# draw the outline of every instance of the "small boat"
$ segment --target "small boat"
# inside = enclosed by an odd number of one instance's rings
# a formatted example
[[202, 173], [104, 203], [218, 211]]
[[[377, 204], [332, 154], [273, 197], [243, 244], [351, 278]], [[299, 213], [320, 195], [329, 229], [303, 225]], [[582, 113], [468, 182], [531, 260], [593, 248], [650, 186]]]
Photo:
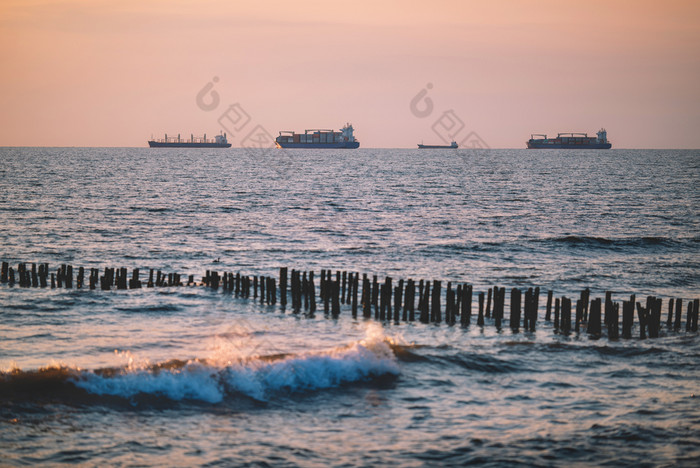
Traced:
[[421, 149], [454, 149], [458, 148], [458, 144], [454, 141], [452, 141], [450, 145], [426, 145], [422, 143], [417, 145], [420, 150]]

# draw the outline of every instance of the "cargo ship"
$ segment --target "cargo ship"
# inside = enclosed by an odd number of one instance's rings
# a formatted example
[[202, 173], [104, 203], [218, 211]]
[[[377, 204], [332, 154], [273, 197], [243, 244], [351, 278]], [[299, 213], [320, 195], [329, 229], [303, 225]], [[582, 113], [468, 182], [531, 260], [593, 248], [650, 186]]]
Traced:
[[327, 129], [308, 129], [301, 133], [297, 133], [293, 131], [280, 131], [278, 136], [275, 140], [277, 148], [310, 148], [333, 149], [356, 149], [361, 145], [355, 138], [353, 134], [354, 130], [352, 125], [348, 123], [339, 131], [335, 131]]
[[426, 145], [422, 143], [417, 145], [420, 150], [421, 149], [456, 149], [460, 146], [454, 141], [452, 141], [450, 145]]
[[181, 139], [180, 134], [175, 137], [169, 137], [166, 133], [163, 139], [152, 139], [148, 141], [149, 147], [162, 148], [166, 147], [191, 148], [227, 148], [231, 147], [231, 144], [227, 142], [227, 136], [226, 133], [217, 135], [212, 139], [207, 139], [205, 133], [203, 137], [197, 137], [191, 135], [190, 139]]
[[602, 127], [597, 133], [597, 137], [590, 137], [585, 133], [559, 133], [556, 138], [548, 138], [543, 134], [532, 134], [530, 139], [526, 143], [528, 149], [610, 149], [612, 145], [607, 139], [607, 131]]

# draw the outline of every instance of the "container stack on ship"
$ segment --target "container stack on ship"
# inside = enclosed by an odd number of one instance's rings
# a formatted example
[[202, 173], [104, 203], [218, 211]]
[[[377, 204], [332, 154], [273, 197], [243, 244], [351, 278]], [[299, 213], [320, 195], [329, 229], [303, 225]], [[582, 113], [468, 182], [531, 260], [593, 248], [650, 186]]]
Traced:
[[559, 133], [556, 138], [548, 138], [543, 134], [532, 134], [530, 139], [526, 143], [528, 149], [610, 149], [612, 145], [607, 139], [607, 131], [602, 127], [597, 133], [597, 137], [590, 137], [585, 133]]
[[348, 123], [339, 131], [335, 131], [327, 129], [307, 129], [302, 133], [298, 133], [291, 131], [280, 131], [278, 136], [275, 140], [277, 148], [328, 148], [335, 149], [339, 148], [348, 149], [355, 149], [359, 147], [360, 143], [355, 138], [353, 134], [354, 130], [352, 125]]

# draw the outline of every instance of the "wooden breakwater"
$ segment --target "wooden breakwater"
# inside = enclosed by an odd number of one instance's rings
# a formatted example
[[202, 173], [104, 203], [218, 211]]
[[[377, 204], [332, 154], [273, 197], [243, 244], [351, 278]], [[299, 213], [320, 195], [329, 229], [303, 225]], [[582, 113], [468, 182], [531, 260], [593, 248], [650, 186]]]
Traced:
[[[199, 282], [190, 274], [185, 281], [178, 273], [149, 269], [148, 280], [142, 279], [139, 268], [132, 269], [130, 277], [126, 268], [87, 269], [64, 264], [51, 272], [48, 264], [19, 263], [16, 270], [5, 261], [0, 266], [0, 284], [30, 288], [84, 288], [104, 290], [173, 287], [204, 287], [274, 306], [278, 304], [283, 312], [288, 306], [293, 313], [303, 313], [313, 316], [317, 310], [317, 297], [325, 316], [337, 318], [349, 307], [351, 316], [393, 323], [407, 322], [438, 323], [485, 326], [487, 321], [500, 330], [506, 323], [515, 332], [520, 330], [535, 331], [539, 320], [540, 287], [509, 290], [508, 317], [505, 316], [507, 290], [496, 285], [484, 292], [475, 293], [468, 283], [455, 284], [438, 280], [396, 280], [386, 276], [381, 282], [377, 276], [344, 271], [321, 270], [316, 288], [315, 272], [280, 268], [279, 278], [207, 270]], [[545, 321], [553, 324], [555, 330], [562, 334], [579, 333], [583, 330], [594, 339], [605, 335], [610, 339], [631, 338], [635, 321], [640, 338], [658, 338], [663, 325], [673, 331], [697, 332], [700, 299], [669, 298], [664, 309], [662, 298], [647, 296], [645, 301], [637, 301], [634, 294], [621, 303], [613, 301], [611, 292], [605, 292], [605, 298], [591, 298], [587, 287], [573, 303], [570, 297], [555, 297], [552, 290], [547, 291], [545, 305]]]

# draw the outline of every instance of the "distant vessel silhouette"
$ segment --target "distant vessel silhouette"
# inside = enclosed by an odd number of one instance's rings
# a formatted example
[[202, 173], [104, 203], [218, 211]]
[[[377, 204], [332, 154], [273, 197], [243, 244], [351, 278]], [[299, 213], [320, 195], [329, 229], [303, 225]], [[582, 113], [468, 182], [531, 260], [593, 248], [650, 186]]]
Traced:
[[548, 138], [543, 134], [532, 134], [530, 139], [526, 143], [528, 149], [544, 149], [548, 148], [553, 149], [611, 149], [611, 144], [607, 139], [607, 131], [602, 127], [597, 133], [597, 137], [590, 137], [585, 133], [559, 133], [556, 138]]
[[176, 137], [169, 137], [166, 133], [164, 139], [152, 139], [148, 141], [149, 147], [155, 148], [170, 147], [210, 148], [228, 148], [232, 145], [228, 143], [226, 133], [217, 135], [212, 139], [207, 140], [206, 134], [202, 137], [195, 137], [193, 134], [189, 140], [181, 139], [180, 134]]
[[422, 143], [418, 144], [418, 148], [421, 149], [454, 149], [458, 148], [458, 144], [454, 141], [452, 141], [450, 145], [426, 145]]
[[297, 133], [293, 131], [280, 131], [278, 136], [275, 140], [277, 148], [322, 148], [331, 149], [335, 148], [352, 149], [358, 148], [360, 144], [353, 135], [354, 129], [352, 125], [348, 123], [338, 132], [327, 129], [308, 129], [303, 133]]

